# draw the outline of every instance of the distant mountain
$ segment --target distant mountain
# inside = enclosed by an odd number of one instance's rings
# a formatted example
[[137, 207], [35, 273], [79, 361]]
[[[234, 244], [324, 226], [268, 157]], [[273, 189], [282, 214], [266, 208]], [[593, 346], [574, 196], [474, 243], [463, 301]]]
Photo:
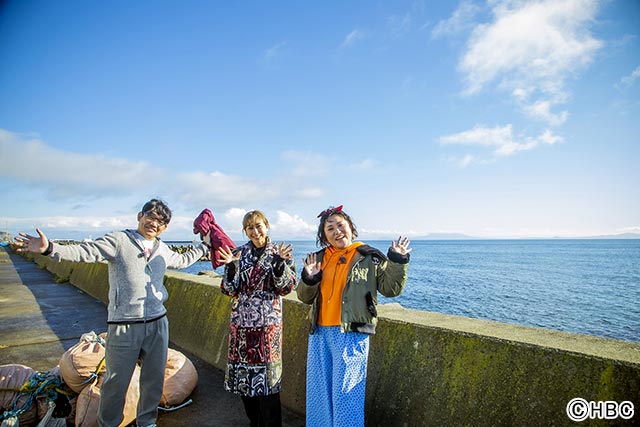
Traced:
[[584, 238], [593, 239], [640, 239], [640, 234], [638, 233], [620, 233], [622, 234], [608, 235], [602, 235], [596, 236], [586, 237]]
[[640, 233], [626, 233], [606, 235], [590, 236], [577, 236], [569, 237], [565, 236], [547, 237], [537, 237], [533, 236], [527, 237], [494, 237], [490, 238], [471, 236], [460, 233], [429, 233], [424, 235], [411, 237], [412, 240], [495, 240], [493, 239], [502, 240], [509, 240], [513, 239], [518, 240], [527, 240], [532, 239], [536, 240], [555, 239], [559, 240], [566, 239], [603, 239], [601, 240], [610, 239], [640, 239]]

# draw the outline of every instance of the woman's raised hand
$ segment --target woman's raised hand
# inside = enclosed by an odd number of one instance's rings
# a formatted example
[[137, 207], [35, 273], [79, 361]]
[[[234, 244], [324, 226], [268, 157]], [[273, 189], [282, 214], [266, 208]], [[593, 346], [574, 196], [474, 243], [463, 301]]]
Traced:
[[316, 253], [309, 253], [303, 261], [305, 271], [307, 275], [312, 276], [318, 274], [321, 270], [321, 263], [317, 261]]
[[399, 236], [397, 242], [392, 240], [391, 249], [391, 250], [396, 252], [402, 255], [406, 255], [407, 254], [413, 250], [408, 247], [410, 243], [408, 237]]
[[287, 260], [293, 258], [293, 249], [291, 244], [286, 245], [284, 244], [286, 243], [282, 242], [277, 245], [277, 246], [276, 250], [278, 255], [282, 258]]
[[240, 253], [238, 250], [238, 254], [234, 256], [233, 252], [232, 251], [229, 247], [230, 246], [224, 245], [226, 246], [220, 248], [217, 253], [218, 253], [218, 259], [224, 264], [228, 264], [239, 260], [240, 258]]

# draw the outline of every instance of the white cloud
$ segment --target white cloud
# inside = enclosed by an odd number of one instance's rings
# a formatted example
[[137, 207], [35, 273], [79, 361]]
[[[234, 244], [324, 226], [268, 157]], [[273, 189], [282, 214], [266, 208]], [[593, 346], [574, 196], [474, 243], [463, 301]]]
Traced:
[[271, 228], [272, 228], [276, 238], [280, 237], [293, 237], [306, 236], [310, 238], [317, 232], [317, 226], [309, 224], [297, 215], [292, 215], [286, 212], [278, 210], [276, 214], [276, 220], [271, 222]]
[[303, 177], [313, 177], [324, 176], [328, 174], [330, 169], [329, 165], [330, 160], [327, 156], [309, 151], [304, 151], [288, 150], [282, 153], [281, 158], [294, 166], [291, 172], [294, 176]]
[[325, 194], [325, 190], [321, 188], [315, 187], [305, 187], [296, 192], [295, 195], [300, 199], [316, 199], [321, 197]]
[[[109, 232], [137, 227], [137, 212], [132, 210], [131, 214], [116, 216], [56, 216], [27, 217], [23, 218], [0, 217], [1, 221], [13, 230], [19, 230], [35, 236], [35, 227], [41, 229], [49, 238], [67, 238], [82, 239], [88, 237], [97, 237]], [[181, 236], [181, 238], [193, 236], [193, 217], [174, 215], [171, 220], [167, 233]], [[169, 234], [163, 234], [163, 238]]]
[[513, 96], [518, 100], [522, 101], [526, 100], [529, 96], [531, 92], [531, 91], [524, 88], [515, 88], [512, 93]]
[[[448, 144], [485, 147], [491, 149], [494, 156], [501, 157], [510, 156], [518, 152], [532, 149], [542, 145], [552, 145], [562, 141], [561, 137], [554, 135], [551, 131], [547, 130], [537, 137], [534, 138], [522, 136], [514, 136], [511, 124], [503, 126], [498, 126], [491, 128], [480, 126], [476, 126], [470, 130], [442, 137], [438, 140], [442, 144]], [[469, 164], [473, 159], [468, 155], [458, 165], [465, 166]]]
[[619, 87], [624, 88], [628, 88], [634, 85], [635, 81], [639, 78], [640, 78], [640, 66], [638, 66], [630, 75], [622, 77], [620, 81]]
[[594, 53], [601, 46], [601, 42], [592, 38], [587, 31], [586, 25], [592, 21], [597, 8], [597, 2], [593, 0], [573, 0], [563, 1], [548, 0], [544, 1], [497, 2], [493, 12], [496, 18], [494, 23], [477, 26], [469, 42], [468, 49], [462, 60], [461, 68], [467, 75], [468, 90], [473, 93], [481, 89], [486, 84], [502, 75], [510, 75], [518, 81], [538, 81], [565, 77], [567, 73], [591, 61]]
[[277, 44], [266, 49], [263, 55], [263, 60], [267, 61], [271, 60], [280, 54], [285, 46], [287, 45], [287, 41], [284, 41]]
[[[77, 238], [100, 235], [109, 231], [135, 226], [136, 222], [135, 212], [120, 216], [96, 216], [97, 204], [107, 204], [114, 196], [121, 200], [152, 195], [158, 191], [174, 206], [181, 206], [180, 211], [189, 210], [198, 212], [205, 207], [211, 208], [226, 232], [242, 236], [241, 221], [247, 209], [277, 203], [284, 197], [288, 200], [307, 200], [322, 197], [326, 191], [316, 183], [318, 177], [328, 174], [330, 159], [323, 155], [301, 151], [287, 151], [280, 157], [294, 169], [289, 172], [287, 167], [279, 168], [285, 175], [256, 177], [227, 174], [221, 171], [195, 171], [185, 172], [161, 169], [143, 162], [138, 162], [96, 154], [89, 155], [63, 151], [34, 138], [29, 138], [0, 129], [0, 183], [31, 194], [32, 190], [58, 202], [69, 202], [79, 207], [78, 216], [59, 216], [24, 218], [2, 218], [5, 225], [13, 230], [30, 230], [37, 226], [50, 231], [53, 237], [70, 236]], [[283, 238], [313, 238], [313, 228], [296, 216], [279, 211], [275, 224]], [[193, 217], [174, 215], [167, 236], [191, 236]], [[78, 203], [78, 199], [92, 200], [90, 204]], [[370, 163], [364, 161], [362, 167]]]
[[250, 178], [232, 175], [227, 175], [219, 171], [205, 172], [199, 171], [195, 172], [177, 174], [173, 190], [180, 199], [191, 206], [216, 206], [225, 208], [240, 205], [255, 204], [278, 196], [280, 192], [278, 188], [263, 180], [259, 182]]
[[227, 221], [229, 223], [237, 223], [241, 224], [242, 220], [244, 216], [247, 212], [247, 210], [240, 208], [230, 208], [224, 213], [224, 217]]
[[[476, 94], [494, 81], [500, 88], [510, 90], [517, 100], [526, 103], [522, 105], [524, 112], [532, 117], [554, 125], [563, 123], [569, 113], [563, 112], [556, 114], [551, 112], [552, 107], [565, 102], [568, 98], [564, 83], [579, 70], [591, 63], [595, 54], [602, 47], [602, 42], [592, 37], [588, 27], [593, 21], [598, 8], [599, 0], [574, 0], [512, 1], [506, 0], [492, 2], [493, 23], [476, 25], [467, 44], [467, 48], [460, 61], [459, 68], [465, 78], [465, 94]], [[537, 99], [528, 101], [535, 92]]]
[[52, 147], [35, 138], [28, 138], [0, 129], [0, 176], [48, 190], [48, 194], [54, 199], [67, 198], [77, 198], [128, 194], [133, 190], [148, 189], [150, 182], [149, 177], [153, 177], [153, 182], [160, 184], [165, 178], [163, 171], [144, 162], [104, 156], [99, 154], [81, 154], [63, 151]]
[[365, 38], [365, 33], [360, 30], [356, 29], [347, 34], [346, 36], [342, 43], [341, 42], [340, 48], [347, 48], [352, 46], [357, 42]]
[[472, 27], [473, 26], [473, 22], [478, 12], [482, 9], [478, 6], [468, 1], [462, 1], [449, 19], [439, 21], [435, 26], [431, 33], [432, 40], [459, 33]]
[[324, 190], [316, 184], [311, 185], [307, 180], [327, 175], [329, 171], [329, 158], [312, 152], [288, 151], [282, 154], [281, 158], [292, 165], [293, 171], [285, 172], [284, 176], [263, 176], [255, 177], [226, 174], [220, 171], [199, 171], [185, 172], [161, 169], [150, 164], [96, 154], [82, 154], [60, 150], [34, 138], [29, 138], [0, 129], [0, 183], [10, 183], [13, 187], [36, 191], [55, 201], [66, 200], [78, 206], [78, 200], [86, 199], [94, 201], [110, 197], [133, 198], [159, 194], [194, 210], [206, 207], [221, 209], [259, 205], [264, 202], [276, 200], [284, 194], [289, 198], [314, 199], [323, 196]]
[[626, 227], [619, 230], [620, 233], [640, 233], [640, 226], [628, 226], [630, 227]]
[[361, 161], [355, 164], [350, 165], [349, 168], [360, 172], [365, 172], [373, 170], [378, 164], [378, 162], [373, 159], [369, 158], [366, 158]]
[[243, 235], [242, 222], [244, 216], [248, 211], [247, 209], [232, 207], [223, 212], [221, 215], [217, 215], [214, 211], [218, 224], [222, 226], [226, 233], [231, 236], [241, 237]]
[[539, 119], [555, 126], [558, 126], [566, 122], [569, 114], [567, 111], [563, 111], [557, 114], [551, 113], [552, 102], [549, 100], [542, 100], [523, 106], [526, 113], [533, 118]]
[[395, 37], [399, 37], [409, 32], [413, 20], [411, 14], [409, 12], [402, 16], [391, 15], [387, 20], [387, 25], [392, 36]]
[[[310, 225], [303, 220], [300, 216], [290, 214], [281, 210], [277, 210], [274, 218], [267, 214], [271, 231], [270, 232], [274, 239], [281, 240], [295, 238], [299, 238], [312, 239], [316, 231], [315, 225]], [[241, 208], [229, 208], [223, 215], [224, 229], [229, 235], [242, 236], [242, 220], [244, 216], [248, 211]]]
[[469, 165], [474, 161], [474, 157], [471, 155], [467, 154], [461, 159], [459, 159], [457, 163], [459, 167], [463, 168], [468, 166]]
[[69, 216], [55, 216], [41, 217], [19, 218], [3, 217], [2, 221], [13, 228], [25, 230], [30, 234], [35, 233], [35, 226], [43, 230], [51, 229], [91, 231], [97, 229], [104, 231], [103, 232], [131, 227], [136, 222], [136, 212], [130, 215], [106, 217], [86, 216], [79, 217]]
[[477, 126], [470, 130], [447, 136], [441, 137], [439, 143], [446, 144], [475, 145], [490, 146], [501, 146], [510, 143], [512, 140], [512, 125], [505, 125], [507, 126], [490, 128], [481, 126]]

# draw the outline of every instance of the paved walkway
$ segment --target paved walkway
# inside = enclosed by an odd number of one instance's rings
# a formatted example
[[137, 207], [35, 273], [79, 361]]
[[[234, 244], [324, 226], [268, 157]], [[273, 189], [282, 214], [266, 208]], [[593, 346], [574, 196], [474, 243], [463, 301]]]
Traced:
[[[42, 372], [55, 367], [64, 351], [77, 343], [82, 334], [89, 331], [102, 332], [106, 330], [106, 306], [68, 283], [56, 284], [48, 271], [39, 269], [36, 264], [25, 260], [20, 256], [7, 251], [6, 247], [0, 247], [0, 365], [21, 364]], [[192, 396], [193, 404], [173, 412], [159, 414], [158, 427], [199, 426], [235, 427], [249, 425], [240, 398], [223, 390], [222, 386], [224, 373], [190, 354], [185, 352], [197, 368], [200, 380]], [[283, 427], [302, 427], [305, 423], [303, 418], [283, 408]], [[170, 345], [176, 349], [182, 351], [178, 346]]]

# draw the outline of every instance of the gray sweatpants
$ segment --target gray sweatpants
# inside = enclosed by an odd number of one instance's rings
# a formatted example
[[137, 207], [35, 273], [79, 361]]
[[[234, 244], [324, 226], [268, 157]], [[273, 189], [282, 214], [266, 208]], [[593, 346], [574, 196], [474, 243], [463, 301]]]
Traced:
[[101, 388], [101, 396], [98, 414], [98, 422], [101, 427], [117, 427], [123, 419], [123, 410], [127, 391], [137, 361], [141, 358], [140, 385], [140, 396], [137, 408], [137, 426], [146, 426], [155, 424], [158, 412], [157, 408], [161, 399], [163, 388], [168, 349], [168, 321], [166, 316], [160, 319], [146, 323], [109, 324], [106, 347], [106, 373]]

